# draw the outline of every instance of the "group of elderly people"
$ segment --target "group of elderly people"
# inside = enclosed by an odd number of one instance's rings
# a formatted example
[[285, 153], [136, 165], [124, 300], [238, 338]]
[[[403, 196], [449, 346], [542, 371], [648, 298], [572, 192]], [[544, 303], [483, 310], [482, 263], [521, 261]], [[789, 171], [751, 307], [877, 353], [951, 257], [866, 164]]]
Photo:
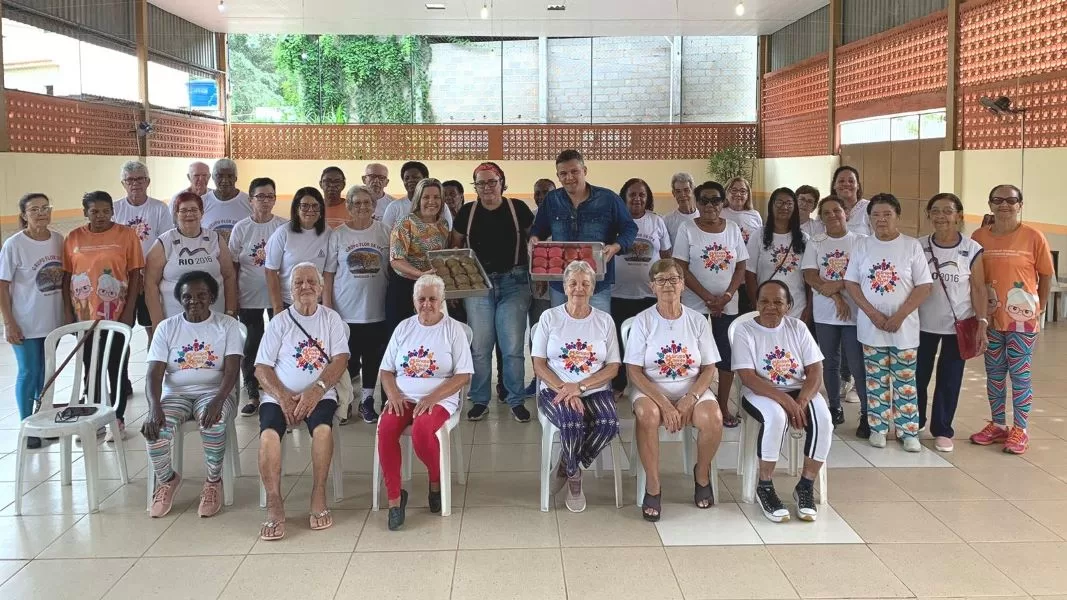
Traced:
[[[52, 206], [44, 194], [28, 194], [19, 201], [21, 229], [0, 250], [0, 309], [19, 367], [16, 394], [21, 417], [30, 415], [44, 382], [44, 335], [65, 322], [107, 319], [145, 325], [150, 337], [146, 390], [150, 411], [141, 428], [158, 485], [149, 512], [156, 518], [168, 514], [183, 479], [171, 466], [172, 440], [181, 424], [193, 417], [200, 425], [207, 471], [198, 514], [207, 518], [220, 511], [227, 424], [234, 415], [260, 416], [259, 466], [268, 504], [262, 539], [284, 538], [286, 521], [280, 485], [282, 436], [303, 421], [312, 436], [313, 486], [309, 517], [311, 530], [333, 525], [324, 490], [333, 452], [333, 426], [348, 422], [350, 400], [362, 421], [377, 424], [379, 454], [388, 498], [388, 528], [403, 526], [408, 496], [401, 483], [400, 435], [410, 427], [413, 449], [428, 470], [430, 511], [441, 512], [438, 430], [461, 408], [469, 384], [469, 420], [481, 420], [489, 410], [494, 350], [497, 354], [498, 395], [518, 422], [530, 421], [523, 399], [535, 394], [538, 410], [560, 430], [561, 453], [551, 486], [572, 512], [585, 510], [582, 474], [619, 433], [618, 401], [629, 400], [636, 420], [635, 444], [648, 477], [640, 511], [650, 522], [660, 519], [659, 431], [697, 430], [693, 501], [699, 509], [712, 506], [712, 463], [724, 429], [740, 422], [729, 403], [733, 377], [741, 378], [740, 410], [759, 424], [757, 497], [766, 518], [779, 523], [791, 517], [770, 480], [788, 427], [804, 433], [805, 463], [793, 496], [798, 519], [817, 519], [813, 482], [823, 467], [853, 379], [862, 414], [857, 435], [882, 448], [893, 431], [907, 451], [920, 451], [918, 432], [929, 424], [937, 451], [950, 451], [965, 359], [984, 353], [992, 421], [970, 441], [1020, 454], [1027, 450], [1031, 354], [1043, 316], [1053, 269], [1045, 236], [1021, 222], [1022, 192], [1010, 184], [997, 186], [988, 195], [994, 221], [967, 238], [960, 234], [964, 205], [953, 194], [937, 194], [925, 207], [934, 232], [917, 240], [899, 232], [900, 203], [889, 193], [863, 199], [857, 170], [839, 167], [824, 199], [813, 186], [772, 191], [764, 218], [752, 208], [751, 189], [743, 178], [697, 185], [683, 172], [670, 182], [678, 209], [662, 218], [654, 213], [651, 187], [640, 178], [627, 181], [619, 193], [589, 184], [582, 154], [568, 149], [555, 161], [560, 188], [543, 179], [535, 187], [536, 209], [504, 196], [507, 180], [499, 164], [483, 162], [473, 173], [477, 201], [462, 204], [462, 183], [432, 179], [425, 164], [411, 161], [400, 169], [408, 198], [394, 199], [384, 193], [389, 171], [374, 163], [344, 197], [345, 175], [336, 166], [324, 170], [319, 187], [302, 187], [293, 196], [288, 220], [275, 216], [276, 184], [269, 178], [252, 179], [247, 194], [237, 189], [236, 164], [224, 158], [213, 166], [214, 190], [207, 190], [207, 165], [193, 163], [188, 187], [166, 204], [147, 196], [148, 170], [136, 161], [122, 167], [123, 199], [92, 191], [82, 199], [87, 223], [65, 237], [49, 229]], [[530, 246], [548, 240], [603, 242], [606, 274], [576, 260], [548, 287], [529, 281]], [[429, 258], [432, 250], [470, 247], [493, 284], [487, 295], [450, 302]], [[116, 384], [117, 435], [123, 435], [125, 402], [133, 391], [116, 350], [101, 365]], [[524, 335], [529, 321], [535, 389], [526, 386]], [[1006, 425], [1006, 381], [1011, 376], [1013, 428]], [[242, 377], [249, 401], [239, 409], [233, 392]], [[926, 391], [936, 367], [937, 379], [931, 407]], [[383, 398], [377, 410], [373, 392], [380, 382]]]

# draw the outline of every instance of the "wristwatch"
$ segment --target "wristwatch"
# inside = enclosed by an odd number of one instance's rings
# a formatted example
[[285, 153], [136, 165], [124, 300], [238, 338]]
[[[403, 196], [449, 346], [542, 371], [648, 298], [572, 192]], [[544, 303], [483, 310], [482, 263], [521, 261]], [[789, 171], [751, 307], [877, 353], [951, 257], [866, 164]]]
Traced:
[[583, 384], [579, 384], [578, 387], [581, 393], [584, 393], [588, 391], [588, 387]]
[[323, 381], [321, 380], [316, 380], [313, 385], [316, 385], [321, 388], [324, 392], [327, 391], [327, 387]]

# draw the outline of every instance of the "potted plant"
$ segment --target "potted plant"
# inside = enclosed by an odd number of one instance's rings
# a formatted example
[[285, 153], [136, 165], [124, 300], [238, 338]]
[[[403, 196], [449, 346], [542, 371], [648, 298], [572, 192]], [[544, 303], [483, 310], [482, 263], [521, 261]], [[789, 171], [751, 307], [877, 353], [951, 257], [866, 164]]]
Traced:
[[734, 177], [743, 177], [751, 181], [755, 156], [755, 151], [739, 145], [733, 145], [721, 149], [711, 154], [708, 160], [707, 172], [709, 176], [721, 182], [725, 182]]

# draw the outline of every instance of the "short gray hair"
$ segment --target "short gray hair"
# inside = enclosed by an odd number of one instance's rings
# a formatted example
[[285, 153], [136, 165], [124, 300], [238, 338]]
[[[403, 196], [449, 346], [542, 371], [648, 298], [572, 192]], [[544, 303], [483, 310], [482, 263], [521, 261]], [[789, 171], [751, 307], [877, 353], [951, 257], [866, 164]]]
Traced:
[[304, 261], [294, 266], [290, 273], [290, 288], [292, 288], [295, 273], [299, 270], [311, 268], [316, 274], [318, 283], [320, 286], [324, 285], [324, 279], [322, 274], [317, 265], [309, 261]]
[[568, 264], [563, 273], [563, 281], [566, 282], [576, 275], [581, 274], [587, 275], [595, 285], [596, 281], [596, 273], [592, 267], [586, 262], [583, 260], [574, 260]]
[[423, 274], [415, 282], [413, 290], [413, 299], [418, 297], [422, 290], [428, 288], [437, 288], [441, 293], [441, 299], [444, 300], [445, 285], [442, 278], [434, 274]]
[[139, 161], [131, 161], [124, 162], [120, 170], [120, 181], [126, 179], [127, 176], [134, 173], [143, 173], [145, 177], [149, 177], [149, 171], [147, 166], [143, 163]]
[[369, 187], [365, 186], [367, 185], [358, 184], [350, 187], [346, 194], [346, 208], [350, 211], [354, 203], [356, 194], [363, 193], [370, 197], [373, 202], [374, 199]]
[[686, 172], [678, 172], [673, 175], [671, 179], [671, 191], [674, 192], [674, 185], [678, 182], [683, 182], [688, 183], [692, 190], [695, 186], [694, 180], [690, 174]]
[[212, 168], [212, 176], [222, 169], [232, 169], [236, 175], [237, 171], [237, 164], [232, 160], [228, 158], [222, 158], [217, 160], [214, 164]]

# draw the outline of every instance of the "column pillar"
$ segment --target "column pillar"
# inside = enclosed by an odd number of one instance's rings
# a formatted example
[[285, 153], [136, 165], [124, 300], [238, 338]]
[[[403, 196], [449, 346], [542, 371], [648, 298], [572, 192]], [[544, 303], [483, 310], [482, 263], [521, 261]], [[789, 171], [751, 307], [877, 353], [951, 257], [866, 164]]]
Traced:
[[944, 151], [954, 151], [958, 149], [957, 140], [957, 101], [959, 74], [959, 51], [960, 29], [959, 23], [960, 5], [960, 0], [946, 0], [947, 24], [946, 103], [946, 129]]
[[827, 154], [833, 155], [837, 153], [837, 134], [835, 105], [836, 101], [835, 95], [836, 79], [836, 48], [841, 45], [842, 19], [842, 0], [829, 0], [829, 20], [828, 25], [829, 29], [828, 68], [828, 149]]
[[[148, 15], [147, 0], [135, 0], [135, 29], [138, 87], [138, 92], [141, 103], [140, 121], [144, 123], [150, 123], [149, 83], [148, 78]], [[139, 154], [139, 158], [143, 163], [147, 160], [149, 145], [147, 137], [138, 126], [137, 135]]]

